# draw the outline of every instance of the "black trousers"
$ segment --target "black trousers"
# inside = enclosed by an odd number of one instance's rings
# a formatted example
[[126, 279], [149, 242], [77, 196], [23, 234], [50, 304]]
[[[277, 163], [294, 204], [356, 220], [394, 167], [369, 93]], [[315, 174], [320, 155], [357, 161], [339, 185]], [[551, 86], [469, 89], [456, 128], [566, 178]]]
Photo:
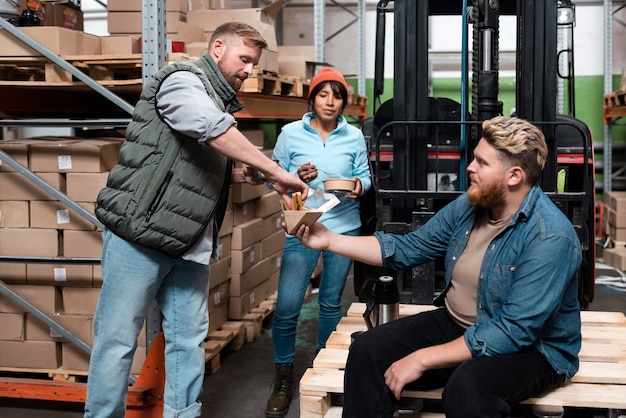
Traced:
[[[443, 403], [446, 417], [510, 417], [511, 408], [527, 398], [535, 396], [563, 382], [563, 376], [558, 374], [544, 357], [535, 349], [528, 349], [520, 353], [474, 358], [452, 368], [429, 370], [419, 379], [405, 389], [422, 390], [444, 388]], [[396, 320], [374, 328], [358, 336], [351, 346], [346, 366], [344, 386], [343, 418], [392, 417], [396, 402], [393, 394], [384, 383], [384, 372], [395, 361], [421, 348], [446, 343], [464, 334], [464, 329], [456, 324], [444, 308]]]

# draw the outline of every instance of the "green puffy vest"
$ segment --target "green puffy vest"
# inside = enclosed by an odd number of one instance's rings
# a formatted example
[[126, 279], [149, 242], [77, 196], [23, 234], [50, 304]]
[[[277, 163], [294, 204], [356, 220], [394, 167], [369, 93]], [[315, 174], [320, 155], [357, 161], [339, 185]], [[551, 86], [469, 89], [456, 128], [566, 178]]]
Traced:
[[127, 129], [126, 140], [121, 147], [117, 164], [111, 171], [105, 188], [101, 190], [97, 198], [96, 217], [115, 234], [126, 240], [159, 250], [173, 257], [181, 256], [194, 244], [210, 220], [215, 216], [216, 224], [215, 236], [224, 216], [230, 184], [232, 162], [209, 146], [205, 145], [170, 128], [159, 116], [156, 110], [155, 98], [162, 81], [175, 71], [190, 71], [198, 75], [204, 84], [207, 92], [219, 109], [225, 110], [225, 104], [210, 83], [207, 76], [210, 72], [208, 57], [204, 57], [197, 61], [178, 62], [162, 68], [144, 88]]

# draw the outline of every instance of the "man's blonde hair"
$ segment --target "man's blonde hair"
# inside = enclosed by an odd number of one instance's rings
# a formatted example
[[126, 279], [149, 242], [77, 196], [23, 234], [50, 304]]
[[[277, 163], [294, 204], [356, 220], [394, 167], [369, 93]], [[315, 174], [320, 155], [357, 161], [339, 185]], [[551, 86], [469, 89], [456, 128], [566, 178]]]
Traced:
[[238, 21], [228, 21], [217, 27], [210, 38], [209, 45], [212, 45], [217, 38], [222, 39], [227, 44], [238, 38], [243, 40], [246, 45], [254, 47], [267, 48], [267, 42], [259, 32], [252, 26], [246, 23]]
[[543, 133], [540, 129], [526, 120], [514, 117], [499, 116], [483, 122], [483, 128], [482, 137], [491, 145], [498, 150], [501, 157], [501, 161], [510, 167], [517, 165], [523, 169], [528, 183], [534, 185], [539, 180], [547, 158], [548, 150]]

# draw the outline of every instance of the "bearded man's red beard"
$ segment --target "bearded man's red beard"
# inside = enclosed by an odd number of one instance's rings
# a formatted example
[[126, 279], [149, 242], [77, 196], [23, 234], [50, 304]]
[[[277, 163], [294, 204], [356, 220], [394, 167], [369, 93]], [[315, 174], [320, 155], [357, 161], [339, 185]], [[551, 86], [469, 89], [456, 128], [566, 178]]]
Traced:
[[470, 185], [467, 192], [469, 201], [472, 205], [483, 208], [492, 208], [504, 205], [506, 201], [505, 195], [506, 189], [502, 183], [497, 182], [487, 186], [479, 186], [475, 184]]

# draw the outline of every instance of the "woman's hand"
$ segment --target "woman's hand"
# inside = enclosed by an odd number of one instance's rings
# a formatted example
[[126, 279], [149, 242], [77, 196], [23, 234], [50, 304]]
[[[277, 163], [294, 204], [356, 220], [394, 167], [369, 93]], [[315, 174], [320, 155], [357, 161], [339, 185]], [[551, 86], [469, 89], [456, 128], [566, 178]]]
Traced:
[[359, 197], [361, 195], [362, 191], [362, 185], [360, 179], [354, 176], [353, 180], [355, 181], [355, 185], [353, 190], [352, 190], [350, 194], [345, 195], [346, 198], [355, 199]]
[[308, 183], [318, 177], [318, 172], [316, 166], [308, 162], [299, 167], [297, 170], [297, 173], [300, 179], [305, 182]]

